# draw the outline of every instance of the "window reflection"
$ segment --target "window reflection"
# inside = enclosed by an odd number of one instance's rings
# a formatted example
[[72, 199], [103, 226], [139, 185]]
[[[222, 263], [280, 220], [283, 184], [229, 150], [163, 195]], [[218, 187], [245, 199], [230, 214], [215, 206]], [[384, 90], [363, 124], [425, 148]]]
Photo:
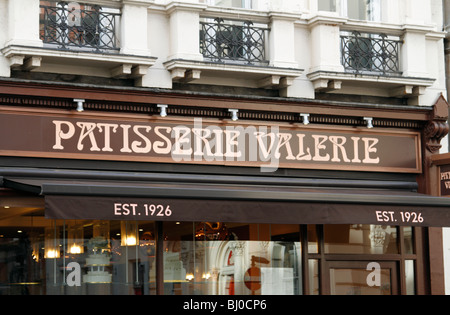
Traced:
[[398, 254], [397, 229], [396, 227], [376, 225], [367, 225], [358, 224], [354, 225], [325, 225], [324, 228], [325, 253], [330, 254]]
[[164, 261], [164, 269], [165, 294], [209, 294], [230, 295], [301, 294], [301, 256], [298, 226], [261, 224], [241, 224], [201, 222], [202, 223], [165, 223], [164, 230], [166, 235]]
[[[0, 243], [0, 294], [50, 294], [54, 295], [67, 294], [155, 294], [155, 250], [154, 227], [153, 222], [129, 222], [128, 229], [121, 229], [121, 222], [117, 221], [69, 220], [46, 220], [36, 214], [42, 210], [38, 210], [30, 216], [17, 219], [15, 228], [5, 228], [6, 222], [0, 220], [2, 227]], [[121, 243], [121, 236], [125, 232], [127, 236], [131, 230], [135, 237], [134, 242]], [[5, 261], [1, 257], [14, 257]], [[18, 235], [17, 230], [22, 231]]]
[[330, 268], [331, 295], [391, 295], [391, 275], [389, 269], [379, 269], [379, 279], [380, 285], [371, 286], [367, 285], [367, 278], [370, 277], [370, 271], [362, 268]]
[[[332, 254], [355, 254], [348, 261], [362, 260], [367, 266], [367, 260], [378, 260], [367, 255], [398, 254], [394, 258], [396, 265], [404, 264], [400, 275], [406, 281], [405, 294], [416, 294], [416, 261], [414, 247], [414, 229], [410, 227], [397, 227], [373, 225], [310, 225], [306, 226], [292, 225], [209, 222], [163, 222], [162, 226], [164, 238], [162, 242], [163, 262], [159, 275], [163, 275], [163, 293], [170, 295], [192, 294], [213, 295], [272, 295], [325, 294], [330, 288], [324, 286], [324, 273], [329, 278], [331, 261], [346, 259]], [[123, 295], [156, 294], [156, 236], [155, 223], [150, 221], [46, 220], [43, 208], [23, 209], [7, 208], [8, 213], [18, 213], [13, 219], [8, 218], [0, 219], [0, 294], [110, 294]], [[353, 267], [335, 266], [337, 279], [336, 286], [341, 288], [346, 283], [352, 287], [359, 284], [360, 277], [348, 277]], [[302, 247], [300, 241], [300, 228], [304, 228], [301, 235], [307, 239], [304, 247], [308, 252], [304, 258], [307, 265], [302, 268]], [[403, 247], [401, 252], [409, 255], [406, 260], [400, 260], [400, 243]], [[307, 285], [308, 292], [303, 292], [303, 282]], [[80, 284], [70, 285], [78, 280]], [[68, 266], [78, 266], [78, 270]], [[401, 243], [399, 235], [403, 236]]]
[[313, 254], [318, 254], [319, 252], [319, 241], [317, 227], [316, 225], [308, 225], [307, 228], [308, 251], [308, 253]]
[[404, 227], [403, 230], [404, 248], [404, 252], [407, 254], [413, 254], [415, 253], [414, 246], [414, 229], [411, 227]]
[[309, 275], [309, 294], [312, 295], [319, 295], [319, 289], [320, 291], [319, 282], [319, 261], [316, 259], [309, 259], [308, 261]]
[[415, 274], [414, 270], [415, 266], [415, 262], [412, 260], [405, 260], [405, 274], [406, 294], [409, 295], [413, 295], [416, 293], [415, 290]]

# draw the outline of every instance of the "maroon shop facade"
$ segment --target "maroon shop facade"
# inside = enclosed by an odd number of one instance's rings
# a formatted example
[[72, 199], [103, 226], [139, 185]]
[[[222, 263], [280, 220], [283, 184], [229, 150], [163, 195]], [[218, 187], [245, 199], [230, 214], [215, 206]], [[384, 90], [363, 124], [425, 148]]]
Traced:
[[442, 235], [441, 228], [450, 226], [450, 199], [441, 196], [439, 155], [440, 141], [447, 133], [448, 104], [441, 96], [432, 107], [377, 105], [274, 98], [228, 97], [197, 93], [139, 89], [118, 89], [10, 81], [0, 81], [0, 294], [86, 294], [213, 295], [444, 294]]

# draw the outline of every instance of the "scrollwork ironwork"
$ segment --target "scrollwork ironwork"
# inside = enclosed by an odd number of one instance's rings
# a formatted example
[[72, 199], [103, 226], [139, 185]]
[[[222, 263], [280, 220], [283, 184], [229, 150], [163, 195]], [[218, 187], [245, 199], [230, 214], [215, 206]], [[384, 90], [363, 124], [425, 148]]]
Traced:
[[399, 64], [399, 51], [401, 40], [385, 34], [362, 33], [355, 31], [349, 34], [341, 35], [341, 51], [342, 61], [345, 71], [359, 73], [379, 73], [383, 75], [401, 74]]
[[266, 63], [265, 56], [265, 40], [267, 28], [254, 26], [251, 21], [232, 21], [218, 18], [211, 22], [200, 22], [200, 51], [204, 57], [217, 62], [226, 62], [233, 61], [251, 64]]
[[66, 49], [77, 48], [91, 48], [96, 51], [111, 50], [117, 50], [116, 25], [116, 18], [121, 15], [117, 13], [104, 12], [100, 6], [95, 5], [91, 6], [87, 10], [87, 6], [80, 4], [78, 8], [71, 7], [68, 2], [58, 2], [57, 6], [48, 6], [40, 5], [43, 14], [41, 22], [41, 38], [45, 44], [56, 44], [60, 48]]

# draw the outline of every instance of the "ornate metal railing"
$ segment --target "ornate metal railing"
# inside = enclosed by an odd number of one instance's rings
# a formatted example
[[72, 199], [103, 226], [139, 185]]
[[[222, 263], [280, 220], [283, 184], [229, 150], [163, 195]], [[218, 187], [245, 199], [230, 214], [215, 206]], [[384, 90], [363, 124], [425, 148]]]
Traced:
[[251, 21], [238, 21], [224, 20], [220, 18], [216, 18], [213, 22], [200, 22], [200, 51], [203, 56], [211, 61], [222, 62], [236, 62], [248, 64], [258, 64], [267, 63], [265, 56], [266, 35], [268, 28], [255, 26]]
[[72, 2], [58, 2], [57, 6], [51, 6], [41, 5], [41, 31], [40, 36], [44, 43], [55, 44], [62, 48], [73, 48], [94, 49], [95, 51], [110, 50], [115, 50], [119, 49], [117, 44], [116, 29], [116, 20], [121, 14], [117, 13], [104, 12], [100, 6], [95, 5], [89, 6]]
[[362, 33], [355, 31], [353, 33], [341, 34], [341, 49], [342, 63], [346, 72], [363, 73], [376, 73], [384, 75], [401, 74], [399, 63], [399, 50], [402, 42], [398, 37], [388, 36], [385, 34]]

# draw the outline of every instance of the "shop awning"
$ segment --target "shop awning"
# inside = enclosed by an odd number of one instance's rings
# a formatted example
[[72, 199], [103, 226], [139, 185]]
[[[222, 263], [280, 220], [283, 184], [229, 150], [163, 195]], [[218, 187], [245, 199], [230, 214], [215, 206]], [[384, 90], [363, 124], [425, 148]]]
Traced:
[[142, 220], [155, 221], [196, 221], [295, 224], [366, 224], [450, 227], [450, 198], [434, 197], [412, 192], [412, 184], [391, 182], [387, 185], [382, 182], [278, 178], [254, 178], [246, 176], [206, 176], [158, 174], [150, 180], [131, 180], [132, 176], [127, 179], [115, 176], [102, 180], [95, 178], [76, 178], [72, 179], [4, 176], [2, 180], [2, 186], [45, 196], [46, 217], [54, 219]]

